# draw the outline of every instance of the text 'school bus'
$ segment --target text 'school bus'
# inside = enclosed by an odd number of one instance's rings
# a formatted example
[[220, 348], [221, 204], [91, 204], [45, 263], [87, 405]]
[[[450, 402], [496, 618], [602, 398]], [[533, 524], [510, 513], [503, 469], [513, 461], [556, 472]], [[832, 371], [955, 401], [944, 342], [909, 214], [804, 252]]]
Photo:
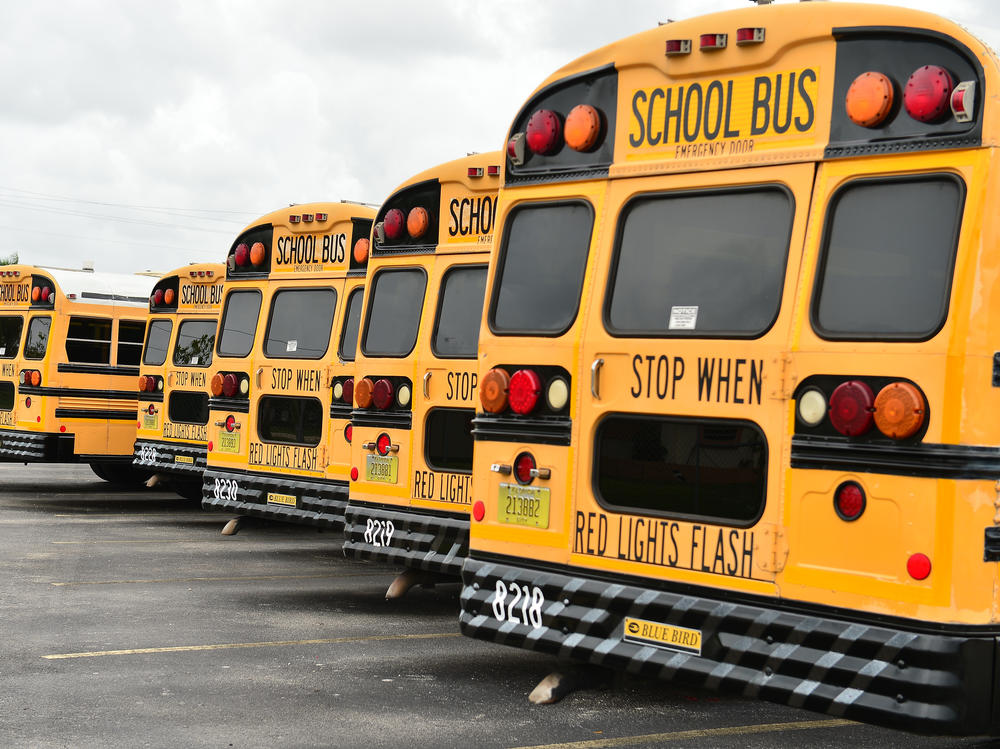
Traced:
[[212, 369], [207, 464], [203, 486], [203, 508], [294, 522], [341, 526], [348, 493], [350, 397], [354, 352], [374, 209], [356, 203], [307, 203], [272, 212], [248, 227], [235, 240], [227, 258], [226, 282]]
[[13, 265], [0, 267], [0, 460], [19, 462], [85, 462], [103, 479], [117, 483], [139, 483], [150, 474], [131, 467], [139, 396], [135, 388], [146, 323], [150, 278], [145, 276]]
[[388, 590], [390, 598], [402, 594], [412, 583], [429, 573], [458, 576], [467, 550], [472, 480], [472, 424], [477, 390], [477, 351], [502, 154], [495, 152], [456, 160], [418, 174], [398, 188], [378, 211], [368, 272], [368, 294], [355, 375], [350, 499], [346, 516], [344, 551], [349, 556], [398, 564], [408, 571]]
[[461, 626], [465, 634], [682, 683], [729, 690], [832, 714], [922, 732], [988, 733], [998, 731], [1000, 636], [1000, 349], [993, 333], [1000, 328], [998, 67], [995, 56], [965, 29], [933, 15], [887, 7], [831, 2], [752, 7], [674, 22], [611, 45], [559, 70], [534, 93], [512, 123], [480, 349], [481, 412], [476, 416], [471, 548], [463, 573]]
[[149, 321], [138, 382], [139, 394], [139, 414], [133, 462], [135, 466], [152, 471], [164, 478], [181, 494], [192, 499], [201, 498], [208, 437], [209, 368], [211, 364], [225, 277], [225, 265], [216, 263], [190, 264], [164, 275], [155, 285], [149, 298]]

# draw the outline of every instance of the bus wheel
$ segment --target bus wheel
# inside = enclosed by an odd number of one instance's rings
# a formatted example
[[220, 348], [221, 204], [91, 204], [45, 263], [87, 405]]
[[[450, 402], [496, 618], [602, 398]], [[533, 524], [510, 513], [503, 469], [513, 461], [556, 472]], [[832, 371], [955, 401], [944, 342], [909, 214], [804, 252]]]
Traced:
[[178, 495], [188, 500], [195, 501], [200, 501], [202, 498], [202, 482], [200, 481], [174, 481], [173, 486]]
[[148, 470], [136, 468], [129, 464], [115, 463], [97, 463], [90, 463], [90, 465], [95, 474], [109, 483], [123, 487], [135, 488], [144, 484], [153, 473]]

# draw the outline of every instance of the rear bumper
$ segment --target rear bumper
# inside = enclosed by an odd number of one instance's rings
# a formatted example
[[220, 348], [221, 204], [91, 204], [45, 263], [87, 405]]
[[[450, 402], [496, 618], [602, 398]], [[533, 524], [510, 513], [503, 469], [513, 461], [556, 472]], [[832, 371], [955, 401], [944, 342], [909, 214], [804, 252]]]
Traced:
[[[293, 477], [212, 469], [206, 469], [203, 474], [202, 508], [287, 522], [337, 529], [342, 528], [348, 493], [347, 482], [298, 480]], [[295, 497], [295, 506], [268, 502], [268, 493]]]
[[160, 473], [168, 474], [182, 478], [201, 480], [202, 474], [206, 466], [207, 446], [148, 440], [136, 440], [133, 457], [133, 465]]
[[74, 454], [75, 437], [71, 434], [34, 432], [21, 430], [0, 429], [0, 462], [77, 462], [78, 458]]
[[[905, 622], [868, 624], [827, 615], [807, 614], [727, 601], [723, 599], [644, 588], [639, 580], [603, 581], [587, 577], [582, 570], [539, 570], [518, 566], [516, 560], [484, 561], [468, 558], [463, 569], [460, 626], [465, 635], [696, 687], [729, 691], [841, 717], [919, 733], [983, 735], [997, 733], [995, 675], [997, 669], [998, 631], [948, 634], [908, 630]], [[625, 616], [701, 632], [701, 655], [625, 638]], [[521, 607], [498, 606], [502, 620], [493, 612], [497, 581], [540, 589], [544, 597], [539, 617], [522, 616]], [[504, 603], [515, 600], [510, 593]]]
[[459, 577], [468, 548], [469, 516], [459, 517], [437, 513], [428, 513], [351, 501], [345, 513], [345, 533], [344, 554], [358, 560], [382, 562]]

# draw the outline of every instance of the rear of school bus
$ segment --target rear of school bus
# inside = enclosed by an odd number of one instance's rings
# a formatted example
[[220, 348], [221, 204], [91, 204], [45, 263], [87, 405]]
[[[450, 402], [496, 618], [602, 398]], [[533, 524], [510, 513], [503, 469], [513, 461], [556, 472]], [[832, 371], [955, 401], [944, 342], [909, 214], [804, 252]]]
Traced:
[[496, 152], [465, 157], [428, 170], [407, 181], [382, 205], [375, 223], [373, 254], [369, 270], [369, 294], [354, 387], [352, 484], [345, 528], [345, 555], [396, 564], [408, 569], [457, 577], [467, 549], [472, 477], [472, 421], [477, 388], [477, 347], [502, 155]]
[[0, 460], [23, 462], [88, 462], [100, 478], [117, 483], [134, 483], [149, 475], [132, 469], [131, 461], [135, 432], [137, 401], [135, 386], [146, 321], [149, 279], [140, 276], [13, 265], [0, 270], [0, 297], [3, 301], [0, 365], [6, 394], [0, 405], [9, 405], [0, 421]]
[[200, 499], [206, 458], [208, 434], [210, 369], [225, 277], [225, 266], [217, 263], [190, 264], [165, 275], [154, 285], [149, 300], [150, 316], [138, 383], [140, 405], [133, 464], [153, 471], [186, 498]]
[[[894, 8], [830, 2], [750, 8], [675, 22], [604, 48], [558, 71], [529, 99], [512, 126], [480, 352], [481, 410], [476, 419], [472, 524], [460, 622], [464, 634], [681, 683], [728, 691], [917, 732], [982, 734], [997, 732], [1000, 432], [990, 414], [1000, 405], [1000, 353], [990, 336], [1000, 309], [995, 252], [997, 63], [992, 53], [968, 32], [936, 16]], [[548, 393], [560, 377], [569, 384], [569, 402], [560, 412]]]
[[328, 446], [334, 422], [330, 417], [334, 386], [353, 375], [352, 364], [337, 358], [337, 342], [348, 305], [348, 276], [361, 277], [352, 249], [359, 239], [368, 240], [374, 210], [352, 203], [314, 203], [294, 206], [266, 215], [242, 232], [232, 246], [227, 261], [226, 298], [220, 320], [211, 390], [208, 457], [203, 486], [203, 508], [286, 521], [340, 526], [347, 500], [347, 481], [328, 476]]

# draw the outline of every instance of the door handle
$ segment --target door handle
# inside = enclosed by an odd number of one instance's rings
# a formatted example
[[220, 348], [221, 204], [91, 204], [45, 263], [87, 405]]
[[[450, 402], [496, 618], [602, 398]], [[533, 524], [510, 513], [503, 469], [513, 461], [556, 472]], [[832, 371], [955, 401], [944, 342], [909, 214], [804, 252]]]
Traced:
[[263, 369], [262, 367], [257, 369], [255, 374], [256, 376], [256, 386], [259, 390], [261, 387], [261, 378]]
[[427, 371], [423, 377], [423, 395], [425, 399], [429, 399], [429, 381], [432, 375], [432, 371]]
[[599, 390], [599, 372], [604, 363], [604, 358], [596, 358], [591, 366], [591, 391], [594, 398], [598, 400], [600, 399]]

